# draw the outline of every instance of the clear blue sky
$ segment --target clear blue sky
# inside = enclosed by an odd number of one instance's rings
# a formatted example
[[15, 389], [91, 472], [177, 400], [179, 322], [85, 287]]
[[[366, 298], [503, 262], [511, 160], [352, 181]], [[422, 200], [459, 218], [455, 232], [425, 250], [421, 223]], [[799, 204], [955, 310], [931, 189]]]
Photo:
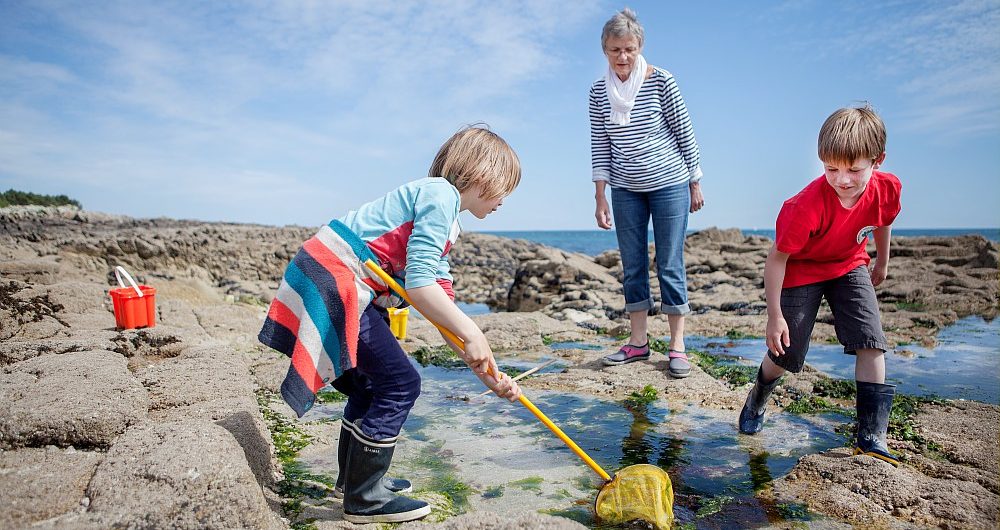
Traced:
[[499, 211], [484, 221], [466, 217], [466, 230], [594, 229], [587, 112], [587, 88], [607, 67], [598, 41], [603, 22], [626, 4], [635, 9], [646, 29], [646, 60], [673, 72], [685, 97], [702, 151], [706, 208], [691, 217], [691, 227], [770, 228], [782, 201], [822, 172], [814, 151], [817, 130], [829, 112], [859, 100], [871, 100], [890, 130], [885, 169], [900, 175], [905, 189], [897, 228], [1000, 227], [1000, 0], [939, 1], [633, 2], [196, 2], [65, 2], [0, 0], [0, 188], [72, 196], [91, 210], [132, 215], [316, 226], [411, 179], [423, 177], [440, 143], [464, 124], [485, 121], [512, 144], [524, 164], [522, 184]]

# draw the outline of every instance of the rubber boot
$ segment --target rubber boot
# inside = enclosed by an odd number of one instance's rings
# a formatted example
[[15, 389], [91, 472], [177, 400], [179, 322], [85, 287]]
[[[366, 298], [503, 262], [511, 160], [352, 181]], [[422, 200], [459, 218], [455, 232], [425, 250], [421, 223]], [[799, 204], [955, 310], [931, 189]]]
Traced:
[[754, 386], [749, 393], [739, 418], [739, 429], [741, 433], [748, 434], [755, 434], [762, 430], [767, 405], [769, 396], [778, 384], [780, 380], [780, 376], [772, 381], [767, 383], [763, 381], [762, 369], [759, 367]]
[[368, 438], [358, 430], [352, 430], [346, 460], [343, 508], [345, 520], [356, 524], [377, 523], [394, 523], [410, 521], [422, 518], [430, 513], [431, 509], [427, 503], [397, 495], [387, 489], [383, 480], [391, 462], [396, 442], [395, 438], [382, 441], [376, 441]]
[[858, 421], [856, 441], [854, 451], [855, 455], [867, 455], [884, 461], [896, 467], [900, 464], [899, 460], [889, 452], [886, 441], [889, 417], [895, 393], [895, 386], [883, 384], [857, 381], [857, 415]]
[[[338, 457], [338, 476], [333, 494], [334, 498], [342, 499], [344, 495], [344, 490], [345, 472], [349, 443], [352, 436], [353, 428], [353, 424], [345, 420], [342, 420], [342, 427], [339, 438]], [[383, 477], [383, 483], [388, 490], [394, 493], [403, 493], [412, 491], [412, 484], [407, 480], [387, 477]]]

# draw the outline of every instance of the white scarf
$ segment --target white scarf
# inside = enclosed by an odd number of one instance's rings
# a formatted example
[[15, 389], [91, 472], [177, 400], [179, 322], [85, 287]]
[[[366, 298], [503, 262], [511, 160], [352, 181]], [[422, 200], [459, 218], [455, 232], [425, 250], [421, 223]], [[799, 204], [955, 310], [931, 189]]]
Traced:
[[630, 121], [630, 114], [635, 102], [636, 97], [644, 80], [647, 68], [647, 62], [640, 53], [636, 58], [632, 71], [626, 81], [621, 81], [610, 65], [605, 76], [607, 94], [611, 108], [610, 120], [617, 125], [628, 125]]

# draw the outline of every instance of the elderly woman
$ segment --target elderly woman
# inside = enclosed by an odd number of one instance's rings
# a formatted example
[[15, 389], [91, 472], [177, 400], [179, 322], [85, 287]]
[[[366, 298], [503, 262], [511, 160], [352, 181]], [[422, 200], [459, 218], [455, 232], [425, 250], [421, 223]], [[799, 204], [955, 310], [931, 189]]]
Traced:
[[673, 76], [664, 69], [648, 65], [641, 53], [644, 40], [644, 32], [633, 11], [627, 8], [612, 17], [603, 27], [602, 44], [608, 63], [607, 74], [592, 85], [589, 95], [593, 177], [596, 187], [596, 220], [600, 229], [612, 228], [611, 214], [605, 191], [610, 183], [614, 220], [624, 273], [625, 310], [629, 315], [631, 334], [628, 342], [617, 352], [604, 358], [604, 365], [618, 365], [649, 358], [646, 316], [657, 312], [650, 290], [648, 254], [648, 224], [652, 219], [657, 273], [661, 299], [659, 311], [667, 314], [670, 329], [669, 356], [669, 374], [678, 378], [686, 377], [690, 370], [684, 344], [684, 318], [689, 311], [683, 250], [688, 214], [700, 210], [704, 204], [699, 182], [702, 176], [699, 150], [685, 104]]

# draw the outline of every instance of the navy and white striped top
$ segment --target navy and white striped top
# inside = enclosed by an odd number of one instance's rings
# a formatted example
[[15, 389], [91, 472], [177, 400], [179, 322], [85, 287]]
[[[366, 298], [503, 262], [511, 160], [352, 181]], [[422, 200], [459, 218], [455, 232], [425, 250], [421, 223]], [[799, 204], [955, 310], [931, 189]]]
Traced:
[[610, 121], [610, 106], [603, 77], [594, 82], [589, 92], [589, 111], [591, 127], [592, 181], [610, 181], [610, 186], [638, 192], [647, 192], [701, 178], [699, 149], [683, 98], [673, 76], [665, 70], [654, 67], [652, 75], [643, 82], [632, 110], [629, 125], [617, 125]]

